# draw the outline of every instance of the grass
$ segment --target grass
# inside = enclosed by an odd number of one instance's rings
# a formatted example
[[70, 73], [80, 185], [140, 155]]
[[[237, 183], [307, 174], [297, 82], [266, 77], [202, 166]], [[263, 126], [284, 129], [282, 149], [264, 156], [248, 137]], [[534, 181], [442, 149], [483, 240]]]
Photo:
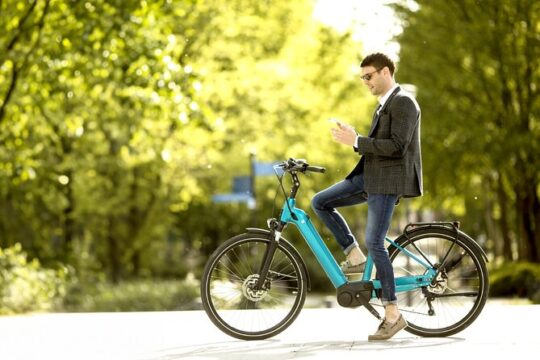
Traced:
[[68, 311], [83, 312], [110, 312], [133, 311], [161, 311], [190, 310], [198, 308], [199, 288], [197, 281], [187, 280], [137, 280], [122, 282], [118, 284], [106, 283], [97, 284], [90, 292], [81, 294], [78, 302], [69, 306]]

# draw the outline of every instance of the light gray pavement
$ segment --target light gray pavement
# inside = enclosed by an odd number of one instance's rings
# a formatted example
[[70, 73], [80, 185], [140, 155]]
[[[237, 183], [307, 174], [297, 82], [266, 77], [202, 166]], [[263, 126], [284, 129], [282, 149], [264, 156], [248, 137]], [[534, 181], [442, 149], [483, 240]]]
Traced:
[[445, 338], [421, 338], [402, 331], [389, 341], [373, 343], [367, 342], [367, 335], [374, 331], [378, 323], [364, 308], [352, 309], [339, 308], [319, 309], [304, 309], [296, 321], [284, 332], [271, 339], [260, 341], [241, 341], [225, 335], [212, 324], [203, 311], [118, 313], [46, 314], [0, 317], [0, 360], [62, 359], [79, 360], [85, 359], [108, 360], [132, 359], [137, 360], [161, 360], [184, 359], [209, 360], [232, 359], [236, 360], [305, 359], [364, 359], [374, 356], [380, 359], [428, 358], [462, 360], [473, 358], [488, 359], [492, 358], [518, 359], [524, 356], [537, 358], [540, 347], [540, 337], [538, 327], [540, 320], [540, 305], [513, 305], [490, 301], [474, 324], [464, 331], [454, 336]]

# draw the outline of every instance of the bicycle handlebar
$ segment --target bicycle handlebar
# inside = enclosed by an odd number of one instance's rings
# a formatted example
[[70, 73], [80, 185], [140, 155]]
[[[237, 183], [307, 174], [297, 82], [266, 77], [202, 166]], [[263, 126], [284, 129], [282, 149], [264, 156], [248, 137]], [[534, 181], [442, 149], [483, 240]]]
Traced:
[[306, 169], [306, 171], [316, 172], [321, 173], [325, 173], [326, 171], [327, 170], [323, 167], [313, 166], [308, 166]]
[[326, 169], [324, 167], [316, 166], [311, 166], [307, 163], [305, 159], [298, 159], [290, 158], [290, 159], [278, 165], [283, 171], [288, 172], [300, 172], [304, 173], [310, 171], [308, 172], [312, 172], [325, 173]]

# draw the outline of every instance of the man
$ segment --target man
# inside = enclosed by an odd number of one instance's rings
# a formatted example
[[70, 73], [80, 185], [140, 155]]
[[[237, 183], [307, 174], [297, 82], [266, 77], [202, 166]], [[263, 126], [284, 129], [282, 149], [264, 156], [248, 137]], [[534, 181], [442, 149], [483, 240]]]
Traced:
[[368, 202], [368, 216], [365, 237], [366, 246], [372, 258], [382, 286], [382, 302], [385, 308], [385, 317], [375, 334], [368, 336], [369, 340], [387, 340], [408, 325], [398, 310], [395, 290], [394, 271], [384, 244], [384, 239], [388, 230], [394, 208], [400, 198], [422, 196], [422, 173], [420, 139], [420, 109], [416, 101], [412, 96], [401, 89], [394, 79], [395, 65], [389, 57], [380, 53], [368, 55], [361, 63], [361, 78], [372, 94], [379, 97], [379, 105], [374, 115], [368, 136], [358, 135], [350, 125], [337, 122], [337, 127], [332, 129], [333, 138], [339, 143], [350, 146], [361, 156], [360, 161], [346, 179], [316, 194], [312, 201], [312, 208], [334, 235], [346, 255], [346, 261], [340, 266], [346, 275], [363, 272], [365, 259], [355, 238], [344, 219], [335, 208]]

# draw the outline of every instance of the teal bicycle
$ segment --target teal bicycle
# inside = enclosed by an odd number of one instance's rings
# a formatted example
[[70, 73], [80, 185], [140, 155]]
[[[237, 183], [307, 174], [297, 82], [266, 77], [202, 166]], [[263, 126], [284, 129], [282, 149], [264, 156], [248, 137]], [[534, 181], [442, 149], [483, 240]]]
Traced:
[[[290, 159], [274, 167], [281, 188], [286, 198], [279, 217], [268, 219], [268, 229], [248, 228], [246, 233], [232, 237], [219, 246], [210, 257], [205, 267], [201, 282], [201, 298], [204, 309], [211, 320], [220, 330], [233, 337], [246, 340], [258, 340], [275, 336], [293, 323], [302, 309], [310, 283], [308, 272], [302, 257], [292, 244], [282, 236], [288, 224], [293, 224], [297, 227], [336, 290], [338, 304], [344, 307], [356, 307], [363, 306], [380, 320], [381, 316], [373, 306], [380, 296], [381, 283], [376, 276], [372, 259], [368, 255], [364, 274], [359, 280], [349, 281], [315, 228], [307, 214], [296, 206], [296, 197], [300, 184], [299, 174], [310, 172], [325, 173], [325, 168], [310, 165], [304, 160]], [[459, 222], [408, 223], [401, 235], [394, 240], [387, 238], [389, 255], [394, 268], [398, 304], [408, 323], [407, 331], [413, 334], [426, 337], [441, 337], [456, 334], [470, 325], [480, 314], [487, 300], [488, 286], [487, 256], [479, 245], [470, 237], [459, 229]], [[287, 197], [282, 180], [285, 174], [292, 176], [292, 187]]]

